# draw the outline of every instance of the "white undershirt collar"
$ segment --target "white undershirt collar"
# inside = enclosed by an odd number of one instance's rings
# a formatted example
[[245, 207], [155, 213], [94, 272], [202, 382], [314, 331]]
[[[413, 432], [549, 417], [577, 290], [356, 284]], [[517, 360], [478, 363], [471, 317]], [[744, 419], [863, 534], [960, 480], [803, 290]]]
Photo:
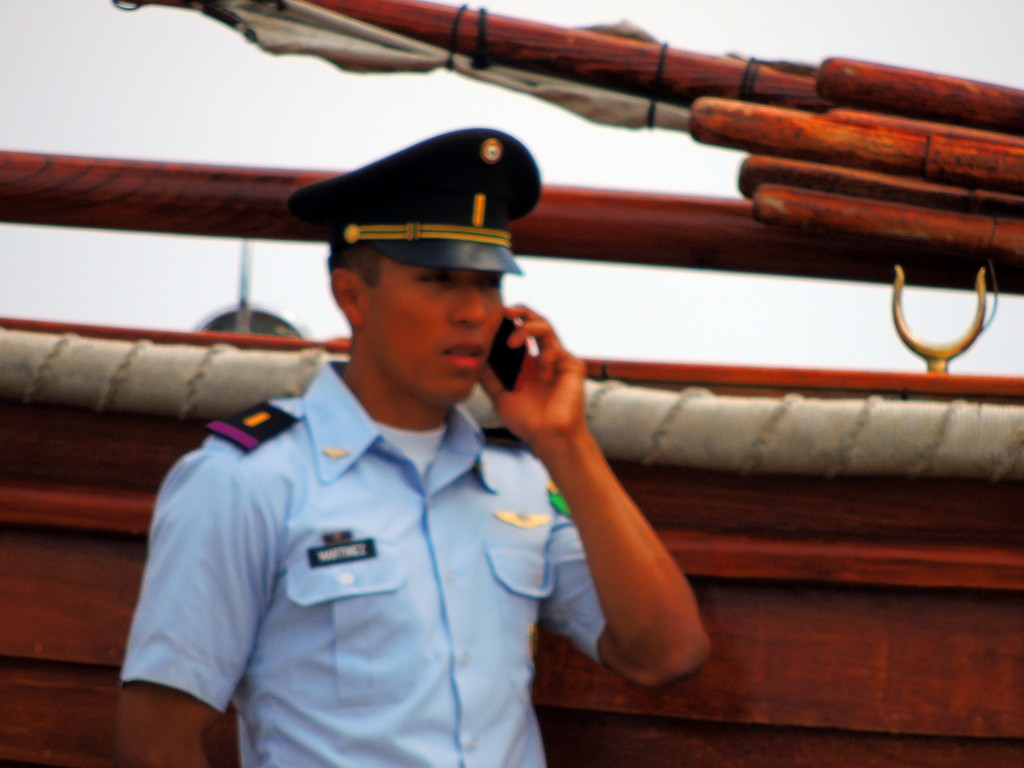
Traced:
[[436, 457], [446, 430], [446, 424], [427, 430], [410, 430], [387, 425], [375, 422], [376, 426], [384, 438], [395, 447], [399, 449], [416, 467], [421, 477], [425, 477], [428, 469]]

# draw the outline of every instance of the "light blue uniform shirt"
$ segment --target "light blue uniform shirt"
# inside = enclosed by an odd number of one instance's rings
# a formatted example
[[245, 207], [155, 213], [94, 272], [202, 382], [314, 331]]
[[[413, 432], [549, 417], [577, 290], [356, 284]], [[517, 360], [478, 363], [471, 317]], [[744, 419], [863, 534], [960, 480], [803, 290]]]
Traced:
[[604, 622], [575, 525], [551, 507], [544, 467], [526, 450], [485, 445], [478, 427], [460, 407], [452, 410], [444, 440], [424, 482], [411, 463], [384, 440], [335, 371], [327, 365], [303, 396], [275, 403], [299, 421], [249, 453], [216, 436], [177, 463], [160, 490], [150, 541], [150, 551], [122, 674], [124, 681], [143, 680], [183, 690], [222, 711], [233, 700], [238, 713], [244, 766], [395, 768], [410, 766], [481, 768], [544, 766], [545, 759], [529, 696], [533, 670], [531, 642], [536, 622], [567, 636], [594, 659]]

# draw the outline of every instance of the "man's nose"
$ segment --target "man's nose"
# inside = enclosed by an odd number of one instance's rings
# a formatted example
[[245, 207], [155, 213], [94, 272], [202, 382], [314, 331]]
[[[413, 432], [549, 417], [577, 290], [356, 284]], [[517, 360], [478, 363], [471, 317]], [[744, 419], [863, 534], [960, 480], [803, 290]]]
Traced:
[[474, 286], [466, 286], [459, 294], [458, 300], [453, 315], [456, 322], [477, 325], [484, 323], [488, 318], [493, 302], [486, 294], [484, 290]]

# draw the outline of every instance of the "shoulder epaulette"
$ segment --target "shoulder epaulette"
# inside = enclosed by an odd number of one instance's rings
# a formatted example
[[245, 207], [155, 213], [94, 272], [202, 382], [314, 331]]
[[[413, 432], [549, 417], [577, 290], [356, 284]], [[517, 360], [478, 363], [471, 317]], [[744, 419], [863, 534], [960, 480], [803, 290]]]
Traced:
[[497, 445], [507, 447], [520, 448], [527, 449], [527, 444], [506, 428], [502, 426], [496, 426], [492, 427], [483, 427], [482, 430], [485, 441], [488, 445]]
[[207, 431], [232, 442], [248, 452], [292, 426], [298, 420], [294, 416], [268, 403], [261, 403], [225, 419], [212, 421], [206, 425]]

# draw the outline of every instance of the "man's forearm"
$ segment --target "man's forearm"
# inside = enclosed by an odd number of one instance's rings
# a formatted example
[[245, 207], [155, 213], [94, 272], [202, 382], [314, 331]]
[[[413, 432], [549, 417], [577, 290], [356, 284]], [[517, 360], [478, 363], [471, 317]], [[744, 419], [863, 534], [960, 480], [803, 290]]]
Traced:
[[209, 768], [203, 745], [203, 737], [218, 716], [217, 711], [187, 694], [164, 686], [141, 682], [133, 682], [125, 685], [120, 694], [115, 729], [115, 744], [112, 766], [118, 768]]
[[654, 531], [618, 481], [591, 434], [584, 429], [572, 436], [559, 436], [533, 446], [568, 503], [581, 536], [608, 628], [600, 646], [608, 665], [640, 683], [659, 683], [692, 672], [701, 664], [707, 653], [707, 640], [692, 591], [686, 579]]

